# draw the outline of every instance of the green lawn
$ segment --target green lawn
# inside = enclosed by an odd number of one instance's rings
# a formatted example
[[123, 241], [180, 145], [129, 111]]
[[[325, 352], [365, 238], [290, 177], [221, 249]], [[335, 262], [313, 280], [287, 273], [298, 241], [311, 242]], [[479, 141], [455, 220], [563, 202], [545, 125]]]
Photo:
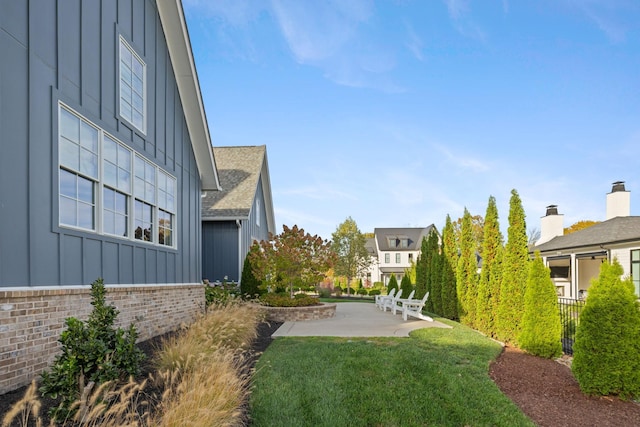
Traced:
[[412, 332], [410, 338], [277, 338], [258, 361], [251, 398], [251, 414], [254, 426], [528, 426], [534, 425], [497, 387], [488, 376], [488, 365], [500, 352], [500, 345], [459, 324], [438, 319], [452, 325], [453, 329], [428, 328]]

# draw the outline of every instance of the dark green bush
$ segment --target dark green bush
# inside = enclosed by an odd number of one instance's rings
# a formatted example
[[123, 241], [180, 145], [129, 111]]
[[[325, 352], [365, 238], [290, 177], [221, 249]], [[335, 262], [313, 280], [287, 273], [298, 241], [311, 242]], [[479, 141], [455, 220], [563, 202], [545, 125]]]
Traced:
[[330, 288], [322, 287], [318, 287], [317, 290], [318, 296], [321, 298], [329, 298], [331, 295], [331, 290]]
[[125, 379], [129, 376], [138, 374], [144, 353], [134, 345], [138, 335], [135, 327], [132, 323], [127, 330], [112, 327], [119, 312], [113, 305], [107, 305], [105, 297], [106, 291], [102, 279], [97, 279], [91, 286], [91, 303], [93, 307], [87, 323], [72, 317], [65, 319], [66, 328], [59, 340], [62, 346], [62, 352], [55, 358], [52, 368], [41, 375], [42, 380], [40, 390], [42, 396], [60, 400], [60, 404], [50, 410], [50, 415], [57, 420], [67, 419], [78, 409], [72, 405], [79, 399], [84, 386], [92, 382], [99, 384], [109, 381]]
[[387, 294], [389, 294], [390, 293], [392, 289], [396, 289], [396, 293], [398, 290], [398, 283], [395, 274], [392, 274], [389, 280], [387, 287]]
[[530, 264], [525, 294], [523, 319], [522, 324], [522, 332], [518, 338], [518, 342], [521, 348], [534, 355], [546, 358], [558, 357], [562, 354], [561, 331], [561, 323], [555, 286], [551, 280], [549, 268], [545, 266], [539, 253], [537, 251], [534, 259]]
[[357, 294], [363, 296], [368, 295], [368, 293], [367, 289], [363, 288], [361, 288], [357, 290]]
[[253, 299], [265, 292], [264, 288], [262, 286], [262, 282], [257, 278], [255, 276], [253, 272], [253, 266], [251, 261], [252, 257], [251, 254], [256, 251], [260, 251], [260, 246], [255, 242], [251, 247], [249, 252], [245, 258], [240, 283], [240, 291], [243, 298], [248, 299]]
[[372, 296], [381, 295], [381, 290], [379, 289], [371, 289], [370, 291], [369, 289], [368, 295]]
[[628, 278], [622, 280], [623, 269], [615, 258], [612, 265], [606, 262], [601, 265], [599, 277], [592, 282], [584, 308], [580, 315], [575, 342], [573, 346], [574, 355], [572, 370], [583, 392], [590, 395], [617, 395], [624, 399], [640, 397], [640, 332], [640, 313], [632, 281]]
[[401, 287], [400, 285], [401, 293], [401, 298], [408, 298], [413, 289], [409, 276], [405, 275], [404, 275], [401, 280]]
[[239, 298], [237, 290], [235, 287], [226, 286], [217, 286], [205, 285], [205, 299], [207, 307], [213, 304], [218, 305], [225, 305], [231, 303], [235, 301]]
[[273, 293], [269, 293], [261, 296], [260, 299], [261, 303], [267, 306], [274, 307], [300, 307], [318, 305], [320, 304], [317, 297], [313, 297], [306, 294], [297, 294], [292, 299], [288, 293], [279, 294]]

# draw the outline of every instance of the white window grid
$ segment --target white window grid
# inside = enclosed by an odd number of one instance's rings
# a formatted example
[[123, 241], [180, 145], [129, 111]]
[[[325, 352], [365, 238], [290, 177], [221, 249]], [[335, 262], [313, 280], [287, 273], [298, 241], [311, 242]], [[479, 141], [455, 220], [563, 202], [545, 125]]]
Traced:
[[146, 82], [146, 64], [126, 40], [121, 35], [119, 38], [119, 57], [118, 66], [119, 108], [120, 116], [143, 133], [146, 133], [147, 99]]
[[[135, 214], [134, 205], [136, 200], [140, 200], [152, 207], [152, 222], [155, 224], [160, 216], [166, 219], [166, 215], [170, 215], [170, 226], [171, 238], [169, 244], [159, 242], [158, 230], [152, 230], [150, 244], [166, 246], [173, 248], [177, 247], [176, 231], [177, 193], [177, 182], [176, 178], [144, 158], [141, 155], [120, 142], [114, 137], [88, 120], [68, 106], [60, 102], [59, 107], [59, 118], [58, 147], [59, 151], [58, 170], [58, 199], [65, 197], [61, 192], [61, 171], [70, 173], [86, 180], [90, 180], [93, 187], [93, 210], [92, 227], [85, 227], [61, 222], [61, 207], [58, 211], [58, 225], [63, 228], [75, 229], [128, 240], [143, 241], [135, 238]], [[96, 171], [89, 171], [79, 165], [71, 165], [62, 161], [63, 144], [68, 143], [66, 136], [62, 134], [62, 126], [61, 121], [68, 115], [80, 121], [81, 126], [85, 125], [98, 132]], [[108, 214], [114, 210], [104, 204], [105, 190], [126, 196], [126, 231], [125, 235], [109, 232], [105, 226], [105, 210]], [[130, 176], [127, 184], [124, 173], [120, 175], [116, 174], [116, 182], [107, 182], [111, 179], [105, 175], [105, 163], [113, 165], [107, 158], [104, 146], [113, 142], [130, 159], [128, 166], [126, 162], [118, 165], [117, 172], [129, 170]], [[146, 186], [144, 194], [139, 197], [135, 194], [134, 185], [137, 170], [135, 164], [137, 159], [143, 159], [145, 167], [145, 184], [149, 184], [153, 192], [147, 192]], [[157, 176], [162, 176], [165, 181], [159, 196]], [[153, 182], [148, 175], [146, 168], [153, 168]], [[162, 207], [157, 201], [159, 197], [163, 197]]]

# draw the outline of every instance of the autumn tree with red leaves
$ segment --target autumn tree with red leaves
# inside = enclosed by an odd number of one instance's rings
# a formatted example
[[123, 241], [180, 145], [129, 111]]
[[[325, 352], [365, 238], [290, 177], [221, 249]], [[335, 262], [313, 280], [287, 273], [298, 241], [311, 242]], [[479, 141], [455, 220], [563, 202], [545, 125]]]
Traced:
[[261, 278], [266, 286], [284, 283], [289, 289], [291, 297], [294, 298], [294, 284], [305, 285], [318, 283], [324, 278], [327, 271], [333, 266], [335, 257], [329, 242], [316, 235], [310, 235], [296, 225], [290, 228], [283, 224], [283, 232], [277, 235], [270, 234], [269, 240], [260, 242], [261, 250], [250, 253], [254, 276]]

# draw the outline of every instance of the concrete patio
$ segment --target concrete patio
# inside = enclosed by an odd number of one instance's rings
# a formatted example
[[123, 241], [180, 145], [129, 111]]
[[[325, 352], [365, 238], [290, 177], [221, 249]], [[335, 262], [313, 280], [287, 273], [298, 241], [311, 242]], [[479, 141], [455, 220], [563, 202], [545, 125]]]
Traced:
[[423, 328], [451, 328], [449, 326], [437, 321], [430, 321], [411, 319], [403, 321], [401, 311], [394, 316], [390, 311], [382, 312], [373, 303], [353, 302], [342, 302], [337, 304], [335, 316], [328, 319], [291, 322], [286, 322], [271, 336], [274, 338], [288, 336], [323, 336], [346, 337], [408, 337], [411, 331]]

